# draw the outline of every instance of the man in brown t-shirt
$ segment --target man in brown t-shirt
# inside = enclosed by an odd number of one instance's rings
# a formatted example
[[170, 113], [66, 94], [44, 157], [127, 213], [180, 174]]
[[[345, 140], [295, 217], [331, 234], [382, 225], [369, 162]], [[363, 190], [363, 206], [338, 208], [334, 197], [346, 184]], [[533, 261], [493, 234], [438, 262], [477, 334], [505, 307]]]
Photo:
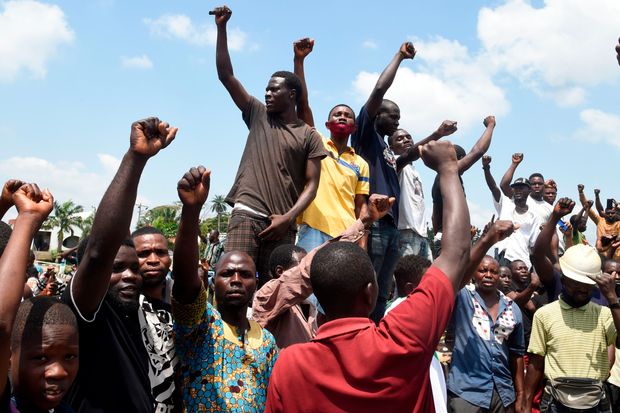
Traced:
[[234, 75], [228, 51], [226, 25], [232, 13], [227, 6], [214, 9], [217, 28], [216, 61], [218, 76], [242, 114], [249, 131], [247, 141], [233, 186], [225, 201], [234, 206], [229, 224], [225, 252], [239, 250], [247, 253], [255, 260], [261, 286], [268, 278], [268, 260], [272, 250], [278, 245], [295, 243], [295, 219], [314, 200], [320, 179], [320, 160], [327, 155], [318, 132], [307, 125], [297, 117], [296, 108], [297, 100], [301, 93], [301, 81], [293, 73], [282, 71], [274, 73], [270, 79], [265, 92], [265, 104], [250, 95]]

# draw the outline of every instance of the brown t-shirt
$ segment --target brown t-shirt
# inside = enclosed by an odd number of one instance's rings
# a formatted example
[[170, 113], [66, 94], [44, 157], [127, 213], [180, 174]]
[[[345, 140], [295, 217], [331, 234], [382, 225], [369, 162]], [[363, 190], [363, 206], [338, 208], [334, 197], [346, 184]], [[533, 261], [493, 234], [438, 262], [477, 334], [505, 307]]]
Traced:
[[253, 96], [243, 112], [243, 118], [250, 131], [234, 183], [225, 201], [231, 205], [238, 202], [258, 212], [268, 215], [276, 214], [281, 215], [289, 211], [297, 201], [306, 184], [306, 163], [308, 159], [324, 158], [327, 154], [318, 132], [300, 120], [294, 124], [284, 124], [276, 118], [268, 115], [264, 104]]

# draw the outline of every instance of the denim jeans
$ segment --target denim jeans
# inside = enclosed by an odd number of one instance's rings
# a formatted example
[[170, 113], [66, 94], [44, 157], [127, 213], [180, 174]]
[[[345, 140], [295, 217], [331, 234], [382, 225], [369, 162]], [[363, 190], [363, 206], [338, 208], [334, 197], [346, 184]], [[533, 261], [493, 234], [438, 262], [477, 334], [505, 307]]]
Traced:
[[400, 257], [399, 250], [399, 231], [391, 220], [384, 219], [373, 223], [368, 243], [368, 252], [370, 257], [376, 274], [378, 286], [378, 296], [376, 306], [371, 315], [371, 319], [377, 323], [381, 320], [385, 312], [386, 304], [392, 289], [393, 273], [396, 265]]
[[298, 237], [296, 245], [306, 250], [306, 252], [310, 252], [311, 250], [321, 245], [325, 242], [333, 238], [327, 234], [324, 233], [305, 224], [301, 224], [298, 228]]
[[399, 249], [400, 256], [411, 255], [417, 255], [432, 260], [430, 253], [430, 249], [426, 238], [420, 235], [415, 231], [411, 229], [399, 230], [400, 234]]

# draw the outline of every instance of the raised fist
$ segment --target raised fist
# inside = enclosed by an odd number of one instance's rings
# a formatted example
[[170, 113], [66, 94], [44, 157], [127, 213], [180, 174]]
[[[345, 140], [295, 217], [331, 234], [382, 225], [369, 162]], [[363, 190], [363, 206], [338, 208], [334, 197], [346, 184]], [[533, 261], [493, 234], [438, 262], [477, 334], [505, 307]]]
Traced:
[[512, 162], [516, 164], [520, 164], [522, 162], [524, 155], [523, 157], [523, 153], [514, 153], [512, 156]]
[[409, 42], [404, 42], [401, 46], [399, 51], [402, 57], [406, 59], [412, 59], [415, 57], [416, 53], [415, 47], [414, 47], [413, 43]]

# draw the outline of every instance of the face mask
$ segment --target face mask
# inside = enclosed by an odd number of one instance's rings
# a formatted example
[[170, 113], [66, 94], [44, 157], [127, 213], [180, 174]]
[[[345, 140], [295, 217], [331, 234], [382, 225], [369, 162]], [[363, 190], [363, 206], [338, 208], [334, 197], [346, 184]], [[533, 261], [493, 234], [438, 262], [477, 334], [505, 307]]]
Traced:
[[591, 300], [592, 292], [588, 295], [586, 299], [582, 301], [576, 301], [573, 297], [568, 295], [566, 290], [564, 286], [563, 285], [561, 292], [561, 297], [563, 301], [573, 308], [577, 308], [581, 307], [585, 305]]
[[332, 121], [328, 122], [327, 122], [326, 126], [329, 131], [335, 134], [342, 135], [350, 135], [355, 129], [356, 125], [354, 124], [347, 124]]

